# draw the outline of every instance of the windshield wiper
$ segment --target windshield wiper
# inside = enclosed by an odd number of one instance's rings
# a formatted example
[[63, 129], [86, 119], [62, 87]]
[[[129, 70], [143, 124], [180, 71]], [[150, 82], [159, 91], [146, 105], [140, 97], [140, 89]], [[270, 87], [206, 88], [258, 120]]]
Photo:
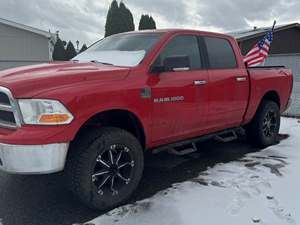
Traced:
[[91, 60], [90, 62], [103, 64], [104, 65], [110, 65], [114, 66], [114, 64], [103, 62], [102, 62], [95, 60]]

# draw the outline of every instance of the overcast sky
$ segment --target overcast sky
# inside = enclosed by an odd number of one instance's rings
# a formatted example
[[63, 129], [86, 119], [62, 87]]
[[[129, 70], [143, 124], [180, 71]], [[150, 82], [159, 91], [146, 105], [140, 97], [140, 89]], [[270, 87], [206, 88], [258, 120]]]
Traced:
[[[204, 30], [223, 32], [239, 30], [256, 26], [271, 26], [274, 19], [277, 19], [279, 24], [283, 24], [300, 21], [300, 0], [122, 0], [130, 9], [135, 19], [135, 26], [138, 27], [139, 18], [144, 12], [152, 15], [156, 21], [158, 28], [192, 28]], [[62, 39], [83, 42], [90, 44], [103, 37], [106, 16], [111, 0], [0, 0], [0, 17], [6, 19], [11, 20], [48, 31], [49, 29], [53, 32], [59, 29]]]

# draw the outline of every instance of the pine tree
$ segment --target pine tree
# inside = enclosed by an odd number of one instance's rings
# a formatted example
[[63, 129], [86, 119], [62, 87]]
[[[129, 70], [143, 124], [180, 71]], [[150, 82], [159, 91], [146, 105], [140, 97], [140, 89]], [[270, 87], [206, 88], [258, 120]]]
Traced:
[[150, 29], [156, 29], [156, 23], [152, 16], [151, 15], [149, 20], [150, 24]]
[[113, 0], [108, 11], [105, 27], [105, 37], [118, 33], [120, 32], [118, 32], [120, 25], [120, 19], [118, 2], [115, 0]]
[[105, 37], [115, 34], [129, 31], [133, 31], [135, 27], [133, 18], [132, 14], [128, 8], [127, 8], [123, 2], [120, 3], [120, 6], [116, 0], [113, 0], [108, 11], [107, 16], [105, 27]]
[[121, 0], [120, 4], [119, 9], [122, 20], [123, 25], [122, 23], [123, 28], [122, 30], [123, 32], [134, 31], [135, 28], [133, 16], [131, 12]]
[[64, 47], [63, 41], [58, 37], [54, 47], [53, 56], [53, 60], [58, 61], [63, 61], [67, 60], [66, 53], [66, 51]]
[[132, 14], [130, 10], [127, 8], [125, 9], [127, 9], [128, 21], [129, 24], [128, 31], [134, 31], [135, 29], [134, 19]]
[[67, 45], [66, 52], [66, 59], [69, 60], [73, 58], [77, 55], [77, 53], [73, 44], [70, 40]]
[[140, 19], [139, 26], [139, 30], [154, 29], [156, 29], [156, 24], [152, 16], [150, 16], [146, 14], [144, 15], [142, 15]]
[[86, 44], [83, 44], [82, 48], [80, 49], [79, 53], [81, 53], [88, 49]]
[[139, 27], [138, 28], [139, 30], [143, 30], [143, 29], [145, 26], [145, 15], [141, 15], [141, 17], [139, 23]]

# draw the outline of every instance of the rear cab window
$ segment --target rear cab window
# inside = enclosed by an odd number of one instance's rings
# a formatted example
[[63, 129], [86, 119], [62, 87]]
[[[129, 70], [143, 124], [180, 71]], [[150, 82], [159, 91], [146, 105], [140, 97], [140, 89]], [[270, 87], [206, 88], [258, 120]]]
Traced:
[[232, 69], [237, 68], [237, 62], [235, 54], [231, 44], [228, 40], [222, 38], [212, 37], [204, 37], [203, 36], [206, 47], [208, 56], [208, 65], [209, 69]]

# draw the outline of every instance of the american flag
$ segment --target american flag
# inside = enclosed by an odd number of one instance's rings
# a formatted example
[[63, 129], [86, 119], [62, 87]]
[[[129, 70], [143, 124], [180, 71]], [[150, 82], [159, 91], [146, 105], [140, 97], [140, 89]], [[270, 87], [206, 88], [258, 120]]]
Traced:
[[268, 56], [270, 48], [270, 46], [273, 40], [273, 30], [267, 33], [262, 40], [259, 41], [247, 54], [244, 58], [244, 62], [247, 63], [248, 67], [252, 66], [256, 66], [264, 62], [265, 60]]

